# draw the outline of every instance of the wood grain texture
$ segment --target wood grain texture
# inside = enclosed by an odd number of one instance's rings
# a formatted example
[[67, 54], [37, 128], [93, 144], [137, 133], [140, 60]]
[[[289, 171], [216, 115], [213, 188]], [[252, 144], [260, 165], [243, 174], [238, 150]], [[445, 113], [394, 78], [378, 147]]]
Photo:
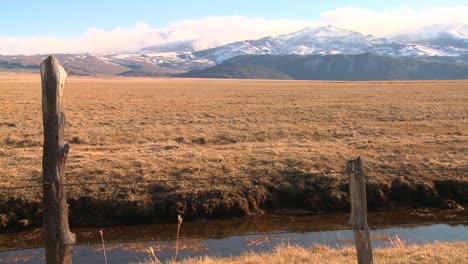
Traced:
[[75, 243], [75, 235], [69, 231], [68, 216], [68, 206], [66, 198], [66, 189], [62, 184], [64, 181], [66, 160], [69, 150], [69, 144], [64, 141], [64, 132], [65, 116], [62, 110], [62, 98], [63, 90], [67, 75], [65, 69], [61, 66], [56, 58], [50, 55], [41, 65], [42, 93], [43, 126], [44, 130], [43, 157], [42, 165], [43, 169], [44, 232], [45, 232], [46, 263], [51, 264], [72, 262], [71, 245]]
[[351, 213], [350, 224], [352, 225], [354, 234], [358, 260], [358, 264], [366, 264], [373, 263], [372, 249], [370, 237], [370, 232], [367, 223], [367, 206], [365, 186], [363, 166], [361, 158], [360, 157], [348, 161], [347, 166], [347, 171], [349, 175], [349, 185], [350, 193]]

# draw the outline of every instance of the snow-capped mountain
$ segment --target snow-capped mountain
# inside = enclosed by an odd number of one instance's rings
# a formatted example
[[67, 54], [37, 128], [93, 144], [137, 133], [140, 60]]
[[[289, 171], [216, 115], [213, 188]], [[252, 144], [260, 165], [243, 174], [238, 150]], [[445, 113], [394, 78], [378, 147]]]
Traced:
[[[468, 52], [467, 47], [453, 46], [440, 46], [430, 45], [426, 43], [418, 42], [413, 43], [409, 42], [395, 41], [384, 38], [377, 38], [371, 35], [364, 35], [357, 32], [341, 29], [331, 26], [316, 28], [307, 28], [295, 33], [282, 35], [275, 37], [267, 37], [257, 40], [240, 41], [212, 49], [194, 53], [194, 57], [203, 57], [212, 60], [217, 64], [227, 59], [240, 55], [287, 55], [292, 54], [303, 55], [358, 54], [369, 52], [387, 56], [398, 57], [452, 56], [456, 56]], [[465, 28], [461, 27], [450, 32], [458, 33], [458, 36], [462, 36]]]
[[149, 47], [144, 48], [136, 52], [144, 54], [148, 53], [156, 53], [173, 52], [177, 52], [181, 53], [186, 52], [193, 52], [207, 49], [216, 47], [222, 45], [219, 41], [212, 37], [200, 37], [200, 38], [188, 40], [180, 41], [176, 41]]
[[209, 61], [202, 58], [198, 59], [193, 57], [193, 53], [199, 51], [216, 47], [222, 45], [215, 38], [209, 37], [204, 37], [191, 40], [181, 41], [176, 41], [145, 48], [129, 53], [111, 55], [109, 56], [115, 63], [123, 65], [131, 65], [135, 63], [143, 63], [159, 65], [166, 67], [181, 69], [188, 69], [208, 67], [214, 65], [212, 61]]
[[407, 32], [402, 34], [398, 34], [393, 38], [404, 42], [416, 42], [424, 40], [440, 38], [452, 38], [468, 40], [468, 24], [444, 24], [442, 25], [434, 25], [417, 30]]
[[[421, 37], [414, 41], [399, 36], [393, 40], [385, 38], [378, 38], [371, 35], [366, 35], [353, 31], [342, 29], [330, 25], [325, 27], [313, 28], [309, 27], [297, 32], [276, 36], [270, 36], [255, 40], [248, 40], [240, 41], [207, 49], [195, 49], [192, 41], [172, 43], [154, 47], [146, 48], [134, 53], [114, 56], [115, 59], [136, 60], [163, 65], [168, 67], [188, 69], [208, 67], [218, 64], [228, 59], [241, 55], [289, 55], [293, 54], [302, 55], [360, 54], [368, 52], [394, 57], [457, 56], [468, 53], [466, 45], [466, 25], [450, 26], [436, 26], [431, 29], [424, 29], [419, 33], [410, 34], [413, 36], [435, 36], [429, 41], [420, 41]], [[459, 37], [457, 39], [447, 39], [448, 34]], [[216, 41], [208, 42], [211, 46], [215, 46]]]
[[430, 49], [439, 53], [445, 54], [449, 56], [458, 56], [468, 53], [468, 24], [451, 24], [449, 25], [435, 25], [418, 30], [395, 36], [394, 39], [408, 45], [415, 44], [421, 46], [426, 49]]
[[370, 35], [366, 36], [356, 32], [341, 29], [331, 26], [316, 28], [306, 28], [300, 31], [275, 37], [270, 36], [257, 40], [249, 40], [236, 42], [212, 49], [194, 53], [194, 57], [203, 57], [212, 60], [217, 64], [227, 59], [240, 55], [286, 55], [290, 54], [305, 55], [314, 55], [319, 54], [323, 55], [334, 54], [361, 54], [367, 52], [374, 52], [392, 56], [396, 56], [398, 50], [406, 46], [399, 43], [395, 43], [383, 38], [375, 38]]
[[[193, 69], [202, 69], [217, 65], [224, 61], [240, 55], [328, 55], [341, 54], [354, 55], [368, 53], [392, 57], [422, 58], [435, 56], [442, 57], [451, 57], [453, 62], [467, 63], [468, 53], [468, 25], [464, 24], [454, 25], [436, 25], [419, 30], [387, 38], [381, 38], [331, 26], [313, 28], [309, 27], [299, 31], [278, 36], [270, 36], [254, 40], [247, 40], [221, 45], [214, 37], [206, 36], [190, 40], [170, 42], [172, 32], [167, 32], [167, 36], [163, 36], [167, 43], [126, 53], [101, 56], [88, 54], [86, 59], [81, 58], [82, 55], [60, 55], [71, 68], [75, 64], [95, 61], [94, 65], [102, 65], [102, 67], [112, 67], [112, 73], [126, 68], [125, 74], [135, 74], [160, 75], [154, 71], [168, 72], [179, 71], [187, 71]], [[0, 56], [0, 68], [29, 67], [35, 67], [28, 58], [33, 56]]]

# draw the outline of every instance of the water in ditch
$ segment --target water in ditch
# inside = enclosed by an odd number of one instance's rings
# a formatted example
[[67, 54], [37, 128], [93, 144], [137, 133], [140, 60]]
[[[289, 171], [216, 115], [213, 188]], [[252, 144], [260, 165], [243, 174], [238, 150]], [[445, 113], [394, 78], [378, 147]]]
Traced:
[[[265, 252], [273, 250], [277, 245], [299, 245], [307, 247], [317, 244], [327, 245], [333, 247], [350, 246], [354, 244], [352, 232], [347, 222], [349, 215], [340, 213], [317, 215], [288, 213], [272, 213], [244, 218], [217, 220], [199, 221], [182, 224], [179, 242], [179, 255], [177, 259], [205, 255], [222, 257], [239, 255], [245, 252]], [[148, 248], [152, 247], [159, 259], [163, 261], [174, 258], [177, 224], [96, 228], [80, 228], [71, 230], [77, 235], [77, 244], [73, 248], [73, 263], [103, 263], [103, 253], [99, 230], [103, 230], [107, 255], [109, 263], [138, 263], [149, 259]], [[435, 241], [468, 241], [468, 210], [462, 212], [433, 210], [406, 210], [400, 211], [370, 212], [368, 217], [373, 247], [389, 247], [392, 239], [398, 238], [408, 244], [416, 244], [431, 243]], [[42, 246], [42, 230], [32, 231], [0, 234], [0, 263], [44, 263], [44, 250]]]

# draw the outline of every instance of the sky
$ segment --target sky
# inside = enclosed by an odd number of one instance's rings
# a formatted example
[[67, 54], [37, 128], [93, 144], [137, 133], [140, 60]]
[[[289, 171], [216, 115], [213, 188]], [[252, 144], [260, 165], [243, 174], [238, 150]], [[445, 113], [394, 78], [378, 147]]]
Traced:
[[468, 0], [457, 0], [434, 1], [428, 0], [395, 0], [391, 1], [367, 0], [358, 1], [340, 0], [328, 1], [298, 0], [270, 1], [262, 0], [196, 0], [190, 1], [164, 0], [110, 0], [70, 0], [62, 1], [50, 0], [32, 1], [23, 0], [9, 1], [0, 2], [0, 54], [85, 52], [108, 53], [132, 50], [165, 42], [206, 37], [215, 38], [217, 42], [224, 43], [245, 39], [250, 39], [293, 32], [308, 26], [312, 27], [331, 24], [338, 27], [381, 36], [412, 30], [433, 24], [468, 23]]

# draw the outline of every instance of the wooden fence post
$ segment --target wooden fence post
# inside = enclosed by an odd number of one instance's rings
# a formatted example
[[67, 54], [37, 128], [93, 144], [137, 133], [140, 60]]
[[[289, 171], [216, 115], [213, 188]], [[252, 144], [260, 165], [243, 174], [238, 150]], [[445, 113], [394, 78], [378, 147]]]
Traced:
[[60, 264], [72, 262], [71, 245], [75, 243], [75, 235], [69, 231], [68, 214], [68, 207], [65, 186], [62, 185], [65, 174], [65, 168], [66, 160], [69, 149], [69, 144], [65, 142], [63, 137], [64, 131], [65, 116], [62, 110], [62, 94], [67, 75], [65, 70], [53, 56], [50, 56], [42, 62], [40, 67], [42, 86], [42, 103], [44, 135], [43, 152], [43, 194], [44, 216], [44, 223], [46, 258], [46, 264]]
[[361, 158], [359, 157], [347, 162], [347, 168], [346, 170], [349, 175], [349, 187], [350, 195], [351, 213], [350, 224], [352, 224], [357, 252], [358, 262], [360, 264], [368, 264], [373, 263], [372, 248], [371, 246], [370, 233], [367, 223], [367, 207], [365, 186], [364, 177], [364, 173]]

